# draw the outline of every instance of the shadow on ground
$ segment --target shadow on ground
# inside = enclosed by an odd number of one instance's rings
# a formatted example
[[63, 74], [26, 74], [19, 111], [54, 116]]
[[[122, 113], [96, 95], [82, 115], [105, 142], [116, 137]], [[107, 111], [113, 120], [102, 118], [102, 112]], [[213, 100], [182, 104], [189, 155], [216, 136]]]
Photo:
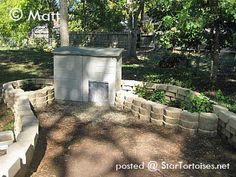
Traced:
[[37, 77], [47, 77], [52, 75], [53, 73], [53, 57], [52, 53], [45, 52], [41, 51], [31, 50], [1, 50], [0, 53], [0, 83], [8, 82], [9, 81], [28, 78]]
[[[223, 144], [219, 137], [212, 138], [192, 137], [171, 129], [165, 129], [136, 119], [130, 114], [107, 108], [68, 102], [64, 104], [55, 104], [43, 111], [37, 112], [41, 128], [37, 147], [34, 156], [32, 165], [29, 170], [27, 176], [39, 177], [44, 176], [73, 177], [138, 177], [171, 176], [175, 177], [192, 176], [233, 176], [236, 172], [236, 154], [231, 147]], [[193, 163], [209, 163], [214, 164], [221, 163], [230, 163], [230, 170], [185, 170], [161, 169], [161, 162], [172, 164], [177, 164], [181, 162], [188, 164]], [[144, 161], [145, 169], [135, 170], [116, 170], [119, 164], [142, 164]], [[149, 161], [156, 161], [159, 165], [158, 169], [161, 171], [151, 172], [145, 167]]]

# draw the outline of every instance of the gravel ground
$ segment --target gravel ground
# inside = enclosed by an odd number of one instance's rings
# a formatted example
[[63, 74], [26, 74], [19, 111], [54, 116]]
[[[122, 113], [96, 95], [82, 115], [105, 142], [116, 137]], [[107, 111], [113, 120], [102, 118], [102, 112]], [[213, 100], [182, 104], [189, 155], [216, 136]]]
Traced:
[[[159, 176], [182, 177], [201, 177], [226, 177], [230, 176], [234, 177], [236, 174], [236, 152], [229, 146], [224, 144], [218, 136], [213, 138], [192, 137], [172, 129], [168, 129], [150, 124], [133, 117], [132, 114], [123, 112], [107, 107], [100, 107], [78, 103], [67, 102], [63, 103], [56, 103], [42, 111], [37, 112], [41, 127], [39, 138], [31, 167], [28, 172], [27, 176], [40, 177], [117, 177], [155, 177]], [[205, 169], [201, 170], [197, 169], [193, 170], [181, 169], [162, 169], [167, 166], [166, 163], [174, 165], [180, 162], [187, 164], [198, 163], [223, 164], [230, 163], [230, 169], [226, 170], [218, 170], [220, 169], [211, 170]], [[155, 161], [159, 164], [156, 172], [152, 172], [147, 169], [147, 165], [149, 161]], [[144, 169], [120, 170], [116, 170], [121, 163], [125, 169], [137, 163], [142, 168], [144, 163]], [[155, 167], [154, 163], [149, 167]]]

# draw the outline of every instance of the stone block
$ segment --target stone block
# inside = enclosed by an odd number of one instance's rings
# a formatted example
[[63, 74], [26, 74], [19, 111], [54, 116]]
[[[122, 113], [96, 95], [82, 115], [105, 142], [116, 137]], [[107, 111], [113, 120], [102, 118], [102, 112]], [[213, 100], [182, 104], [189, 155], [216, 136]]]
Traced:
[[51, 98], [53, 99], [48, 99], [47, 102], [47, 104], [52, 104], [54, 102], [55, 98]]
[[212, 131], [205, 130], [199, 129], [198, 130], [198, 134], [205, 136], [208, 136], [213, 137], [217, 135], [217, 131], [216, 130]]
[[135, 117], [139, 117], [139, 112], [137, 111], [131, 110], [132, 113]]
[[171, 102], [171, 97], [169, 96], [165, 96], [165, 100], [169, 102], [170, 100]]
[[167, 87], [167, 91], [173, 93], [175, 93], [176, 94], [179, 87], [172, 85], [168, 85]]
[[216, 115], [217, 114], [211, 113], [200, 113], [199, 122], [199, 129], [209, 131], [215, 131], [217, 130], [218, 118]]
[[194, 122], [198, 122], [199, 120], [199, 113], [192, 113], [188, 111], [184, 110], [185, 111], [182, 111], [180, 115], [180, 119], [184, 121]]
[[186, 127], [179, 125], [178, 128], [180, 131], [187, 133], [191, 135], [196, 135], [197, 133], [197, 129], [186, 128]]
[[23, 127], [23, 131], [18, 135], [17, 140], [18, 141], [26, 141], [30, 143], [31, 145], [35, 147], [37, 142], [38, 135], [39, 125], [30, 125], [32, 126]]
[[165, 96], [170, 97], [176, 98], [176, 93], [174, 93], [167, 91], [165, 94]]
[[127, 86], [131, 86], [142, 85], [142, 82], [133, 80], [123, 80], [122, 83], [123, 81], [123, 85]]
[[150, 116], [152, 119], [161, 120], [159, 119], [163, 120], [163, 114], [157, 114], [151, 111]]
[[139, 109], [139, 113], [142, 115], [150, 116], [150, 110], [145, 109], [141, 107]]
[[219, 119], [224, 122], [227, 123], [228, 123], [230, 119], [235, 119], [236, 121], [236, 114], [235, 114], [231, 112], [226, 110], [223, 110], [219, 112]]
[[160, 90], [165, 91], [167, 90], [167, 85], [165, 84], [156, 84], [156, 90]]
[[147, 110], [151, 111], [152, 105], [156, 103], [149, 101], [144, 101], [146, 102], [142, 102], [141, 107]]
[[16, 151], [14, 154], [10, 153], [12, 154], [7, 153], [9, 154], [0, 157], [1, 166], [0, 167], [0, 176], [5, 177], [14, 177], [20, 170], [22, 165], [21, 160], [18, 156]]
[[141, 106], [142, 103], [146, 101], [145, 99], [138, 97], [136, 98], [134, 98], [133, 101], [133, 105], [140, 106]]
[[41, 90], [36, 91], [36, 98], [41, 97], [46, 97], [47, 95], [47, 90], [45, 90], [41, 89]]
[[229, 139], [229, 143], [235, 148], [236, 148], [236, 136], [234, 136]]
[[178, 87], [177, 95], [181, 95], [185, 97], [189, 96], [190, 92], [190, 90], [185, 88]]
[[123, 108], [124, 105], [122, 103], [116, 102], [115, 101], [114, 106], [120, 109], [124, 109]]
[[179, 125], [185, 128], [192, 129], [197, 129], [198, 127], [198, 122], [193, 122], [182, 120], [180, 118], [179, 123]]
[[54, 97], [54, 93], [49, 94], [47, 95], [47, 99], [53, 99]]
[[115, 101], [120, 102], [124, 102], [125, 100], [125, 98], [124, 97], [120, 97], [116, 96], [115, 99]]
[[116, 97], [123, 98], [125, 97], [125, 92], [121, 90], [122, 91], [117, 91], [116, 93]]
[[9, 82], [4, 84], [3, 85], [3, 89], [7, 90], [11, 90], [14, 89], [11, 82]]
[[181, 109], [173, 107], [168, 107], [164, 109], [164, 115], [165, 115], [169, 117], [176, 118], [174, 119], [179, 119], [180, 117], [180, 115], [183, 111]]
[[181, 100], [185, 100], [186, 97], [182, 95], [178, 94], [176, 95], [176, 99]]
[[156, 124], [154, 125], [162, 126], [163, 124], [163, 120], [162, 119], [160, 120], [155, 119], [151, 118], [150, 119], [151, 123]]
[[149, 122], [150, 122], [150, 116], [146, 115], [139, 114], [139, 119]]
[[232, 133], [235, 137], [236, 135], [236, 129], [235, 129], [231, 127], [230, 128], [231, 135]]
[[177, 124], [171, 124], [164, 121], [163, 120], [163, 125], [167, 128], [174, 128], [178, 129], [179, 125]]
[[222, 106], [218, 105], [213, 105], [213, 112], [218, 116], [220, 115], [218, 114], [222, 111], [228, 111], [228, 109]]
[[179, 119], [178, 118], [170, 117], [166, 115], [163, 116], [163, 121], [170, 124], [178, 124], [179, 123]]
[[226, 126], [226, 123], [219, 119], [218, 122], [218, 126], [222, 127], [223, 128], [227, 127]]
[[168, 107], [167, 106], [162, 104], [156, 103], [154, 104], [152, 104], [152, 108], [151, 111], [156, 114], [163, 115], [164, 113], [164, 109]]
[[123, 109], [126, 111], [130, 111], [131, 109], [132, 108], [128, 106], [124, 106]]
[[234, 116], [233, 115], [229, 121], [229, 126], [233, 128], [234, 129], [236, 129], [236, 117]]
[[139, 110], [140, 106], [133, 105], [132, 104], [131, 109], [137, 112], [139, 112]]

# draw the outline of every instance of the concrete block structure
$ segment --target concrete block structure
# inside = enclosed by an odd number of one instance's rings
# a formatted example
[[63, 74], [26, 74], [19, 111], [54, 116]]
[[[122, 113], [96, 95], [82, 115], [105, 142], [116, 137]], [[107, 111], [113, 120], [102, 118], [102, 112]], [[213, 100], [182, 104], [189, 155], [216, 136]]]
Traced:
[[84, 101], [86, 102], [89, 101], [97, 103], [105, 103], [114, 104], [116, 91], [120, 90], [121, 84], [121, 78], [122, 56], [121, 58], [122, 49], [108, 48], [85, 48], [65, 47], [61, 47], [54, 50], [54, 74], [55, 94], [55, 98], [59, 100]]

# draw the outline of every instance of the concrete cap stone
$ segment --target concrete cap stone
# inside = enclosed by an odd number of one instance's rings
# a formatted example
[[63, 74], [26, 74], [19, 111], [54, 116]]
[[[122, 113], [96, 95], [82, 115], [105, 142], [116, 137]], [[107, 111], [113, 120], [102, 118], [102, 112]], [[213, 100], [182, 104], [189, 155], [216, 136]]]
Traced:
[[58, 48], [53, 51], [54, 55], [73, 55], [86, 56], [103, 57], [105, 56], [116, 57], [120, 56], [123, 50], [124, 49], [118, 48], [93, 48], [83, 47], [79, 48], [70, 46], [63, 46]]

